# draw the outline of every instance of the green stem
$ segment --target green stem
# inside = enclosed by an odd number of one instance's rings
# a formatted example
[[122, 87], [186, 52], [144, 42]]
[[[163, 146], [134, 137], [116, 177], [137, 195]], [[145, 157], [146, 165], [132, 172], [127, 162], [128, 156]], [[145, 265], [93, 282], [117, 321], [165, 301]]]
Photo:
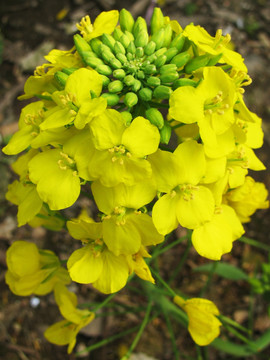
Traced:
[[208, 278], [205, 284], [201, 290], [199, 294], [199, 297], [202, 297], [205, 293], [210, 285], [214, 274], [218, 263], [218, 261], [215, 261], [212, 266], [212, 268], [210, 272], [209, 273]]
[[176, 341], [172, 326], [170, 319], [167, 313], [165, 312], [164, 311], [164, 315], [167, 326], [167, 328], [169, 332], [173, 348], [173, 351], [175, 355], [175, 360], [180, 360], [180, 356], [179, 351], [177, 347]]
[[191, 248], [191, 241], [189, 236], [187, 246], [184, 252], [183, 256], [182, 256], [180, 261], [173, 273], [169, 280], [169, 284], [171, 284], [171, 283], [179, 273], [181, 270], [188, 256], [190, 248]]
[[270, 246], [266, 244], [261, 243], [253, 239], [251, 239], [246, 237], [242, 237], [238, 240], [242, 242], [256, 247], [267, 251], [270, 251]]
[[163, 280], [159, 274], [150, 267], [150, 270], [155, 276], [159, 281], [169, 292], [172, 297], [176, 296], [177, 295], [169, 285]]
[[149, 321], [149, 319], [153, 304], [152, 301], [150, 301], [147, 307], [145, 316], [140, 326], [139, 330], [136, 335], [128, 351], [121, 359], [122, 360], [128, 360], [131, 355], [133, 351], [136, 347], [140, 339], [145, 328]]
[[160, 251], [156, 252], [153, 253], [151, 258], [150, 261], [159, 256], [170, 249], [187, 239], [188, 235], [184, 236], [178, 239], [172, 243], [161, 249]]
[[111, 301], [111, 300], [116, 294], [117, 293], [112, 293], [114, 294], [111, 294], [108, 296], [107, 297], [103, 302], [99, 304], [91, 311], [96, 312], [101, 308], [104, 307], [107, 303]]
[[250, 335], [251, 333], [251, 331], [240, 325], [240, 324], [233, 320], [223, 315], [220, 315], [216, 317], [220, 318], [219, 319], [223, 324], [227, 324], [232, 326]]
[[259, 348], [251, 341], [243, 335], [241, 334], [234, 328], [229, 325], [225, 324], [223, 324], [226, 329], [232, 334], [234, 335], [239, 339], [250, 346], [251, 349], [255, 351], [259, 351]]

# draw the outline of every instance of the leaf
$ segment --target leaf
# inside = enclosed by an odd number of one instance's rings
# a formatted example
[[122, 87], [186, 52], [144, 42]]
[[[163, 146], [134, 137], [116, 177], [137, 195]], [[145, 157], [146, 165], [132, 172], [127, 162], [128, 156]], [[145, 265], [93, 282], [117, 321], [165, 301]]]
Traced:
[[224, 278], [237, 281], [238, 280], [246, 280], [246, 282], [249, 278], [247, 274], [240, 269], [232, 265], [226, 263], [220, 262], [218, 262], [215, 269], [213, 270], [213, 269], [214, 263], [209, 263], [198, 267], [194, 269], [194, 271], [199, 272], [207, 272], [211, 273], [213, 271], [214, 274], [216, 274]]

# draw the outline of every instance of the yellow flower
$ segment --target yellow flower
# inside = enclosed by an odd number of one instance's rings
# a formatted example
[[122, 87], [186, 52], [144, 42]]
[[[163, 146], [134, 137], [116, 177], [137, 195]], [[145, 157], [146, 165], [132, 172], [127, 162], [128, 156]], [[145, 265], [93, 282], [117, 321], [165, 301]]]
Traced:
[[55, 286], [54, 293], [56, 302], [62, 315], [66, 319], [61, 321], [54, 324], [47, 329], [44, 334], [45, 338], [52, 343], [58, 345], [68, 345], [68, 353], [71, 353], [76, 343], [76, 337], [80, 330], [94, 320], [95, 314], [87, 310], [82, 310], [77, 308], [77, 298], [75, 294], [67, 290], [63, 284], [58, 284]]
[[70, 283], [70, 279], [67, 270], [61, 267], [58, 257], [52, 252], [48, 250], [38, 250], [37, 246], [33, 243], [29, 243], [25, 241], [15, 241], [7, 251], [6, 258], [8, 269], [6, 273], [6, 281], [13, 293], [22, 296], [32, 295], [30, 294], [44, 295], [52, 291], [55, 285], [59, 282], [66, 284]]
[[221, 323], [216, 316], [219, 315], [219, 311], [215, 304], [211, 301], [206, 299], [198, 298], [194, 298], [186, 300], [176, 295], [173, 300], [180, 307], [187, 313], [189, 321], [188, 330], [195, 343], [201, 346], [205, 346], [210, 344], [213, 340], [219, 336]]

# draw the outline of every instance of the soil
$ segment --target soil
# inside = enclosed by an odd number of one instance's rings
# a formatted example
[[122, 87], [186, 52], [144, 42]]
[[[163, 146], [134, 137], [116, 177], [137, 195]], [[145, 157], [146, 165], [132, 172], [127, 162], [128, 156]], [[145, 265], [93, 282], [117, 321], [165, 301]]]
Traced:
[[[53, 48], [68, 49], [73, 45], [72, 36], [76, 31], [75, 25], [85, 14], [90, 14], [92, 20], [102, 11], [125, 8], [131, 11], [134, 17], [141, 16], [145, 17], [151, 10], [156, 1], [144, 0], [133, 1], [112, 0], [88, 1], [84, 0], [14, 0], [2, 1], [0, 6], [1, 30], [0, 46], [4, 48], [0, 54], [2, 61], [0, 68], [0, 139], [2, 147], [11, 135], [16, 131], [20, 110], [27, 102], [19, 102], [16, 97], [23, 93], [24, 81], [42, 61], [42, 57]], [[14, 177], [9, 165], [15, 160], [2, 154], [0, 160], [0, 359], [6, 360], [50, 360], [75, 359], [75, 355], [67, 355], [65, 347], [57, 347], [47, 342], [43, 336], [44, 329], [61, 317], [51, 295], [39, 298], [31, 297], [17, 297], [10, 292], [4, 280], [6, 268], [5, 253], [14, 240], [22, 239], [35, 241], [39, 247], [53, 250], [63, 259], [67, 258], [74, 241], [64, 232], [56, 233], [40, 228], [31, 229], [28, 225], [17, 229], [16, 216], [16, 207], [7, 202], [4, 195], [8, 185]], [[270, 161], [270, 69], [270, 2], [266, 0], [177, 0], [159, 0], [163, 13], [179, 21], [182, 27], [191, 22], [203, 26], [212, 36], [219, 27], [230, 34], [235, 47], [243, 56], [253, 82], [246, 90], [245, 98], [249, 108], [263, 118], [263, 125], [265, 136], [264, 146], [257, 153], [261, 160], [269, 167]], [[248, 284], [242, 281], [233, 282], [214, 275], [211, 286], [204, 296], [214, 301], [224, 314], [247, 326], [250, 300], [252, 295]], [[152, 321], [146, 329], [136, 349], [136, 353], [142, 353], [133, 360], [151, 359], [147, 355], [160, 360], [174, 360], [171, 342], [164, 319], [160, 317]], [[76, 351], [82, 350], [86, 347], [125, 329], [138, 325], [143, 313], [139, 316], [132, 314], [116, 317], [100, 317], [88, 328], [78, 336]], [[204, 286], [207, 278], [205, 274], [194, 272], [194, 268], [207, 262], [192, 250], [180, 274], [172, 284], [172, 288], [179, 289], [191, 296], [196, 296]], [[259, 264], [268, 261], [267, 254], [263, 251], [236, 241], [232, 253], [223, 257], [224, 261], [240, 267], [250, 275], [260, 270]], [[130, 335], [80, 357], [86, 359], [97, 360], [112, 360], [119, 359], [135, 337]], [[257, 211], [246, 228], [246, 236], [269, 245], [270, 211]], [[254, 338], [258, 337], [270, 328], [270, 321], [267, 315], [267, 301], [261, 296], [254, 296], [253, 300]], [[185, 243], [159, 257], [159, 264], [162, 277], [168, 278], [181, 259], [186, 247]], [[177, 346], [180, 351], [181, 358], [197, 358], [195, 347], [186, 330], [174, 325]], [[76, 292], [80, 302], [102, 301], [105, 297], [88, 286], [81, 286], [74, 284], [72, 290]], [[137, 306], [139, 302], [145, 305], [145, 299], [141, 296], [134, 297], [127, 287], [116, 295], [115, 301], [126, 306]], [[270, 189], [270, 174], [269, 170], [251, 174], [255, 179], [264, 182]], [[214, 348], [209, 348], [209, 359], [232, 359], [232, 356], [219, 353]], [[265, 349], [264, 353], [249, 359], [270, 359], [270, 350]], [[137, 287], [138, 283], [134, 281], [130, 285]], [[40, 302], [35, 307], [35, 301]]]

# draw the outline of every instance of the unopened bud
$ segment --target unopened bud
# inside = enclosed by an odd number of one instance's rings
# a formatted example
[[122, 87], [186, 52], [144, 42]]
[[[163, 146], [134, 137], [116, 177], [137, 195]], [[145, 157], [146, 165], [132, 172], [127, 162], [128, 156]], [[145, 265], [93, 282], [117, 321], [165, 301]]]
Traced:
[[101, 96], [107, 100], [107, 105], [110, 106], [115, 106], [119, 101], [119, 96], [116, 94], [107, 93], [103, 93]]
[[99, 56], [101, 56], [101, 51], [100, 47], [102, 43], [98, 38], [94, 38], [90, 40], [90, 44], [93, 51]]
[[176, 47], [172, 47], [170, 48], [166, 51], [164, 55], [166, 56], [167, 60], [167, 62], [171, 62], [169, 61], [178, 54], [178, 49]]
[[63, 68], [61, 71], [66, 74], [69, 75], [70, 75], [75, 71], [79, 69], [77, 68]]
[[217, 55], [212, 57], [207, 64], [207, 66], [214, 66], [218, 63], [220, 59], [223, 55], [223, 53], [221, 53]]
[[63, 88], [65, 87], [66, 83], [67, 80], [69, 76], [63, 72], [61, 71], [57, 71], [54, 75], [55, 78], [59, 85]]
[[113, 52], [114, 50], [115, 39], [111, 36], [112, 35], [107, 34], [104, 33], [102, 36], [102, 40], [103, 44], [107, 45]]
[[140, 89], [142, 85], [140, 80], [135, 79], [135, 81], [132, 86], [132, 90], [135, 92], [136, 92]]
[[125, 33], [125, 34], [129, 39], [130, 41], [134, 41], [134, 37], [132, 33], [133, 32], [130, 32], [126, 30]]
[[164, 29], [162, 28], [160, 29], [158, 30], [160, 31], [155, 32], [151, 38], [152, 41], [156, 43], [156, 49], [160, 49], [163, 45], [164, 39]]
[[155, 56], [158, 57], [162, 55], [164, 55], [167, 50], [167, 48], [163, 47], [159, 49], [153, 54], [157, 55]]
[[117, 80], [110, 82], [108, 86], [108, 89], [110, 93], [116, 93], [120, 92], [123, 88], [123, 84], [120, 80]]
[[191, 59], [186, 65], [184, 69], [184, 71], [188, 74], [189, 74], [198, 69], [207, 65], [208, 62], [210, 57], [209, 56], [208, 54], [204, 54], [206, 55], [199, 56]]
[[138, 33], [138, 34], [136, 38], [135, 39], [135, 46], [138, 47], [142, 47], [142, 48], [147, 45], [149, 37], [148, 34], [147, 30], [143, 29]]
[[99, 65], [104, 65], [104, 62], [102, 60], [97, 57], [92, 56], [93, 52], [85, 52], [83, 56], [83, 60], [85, 64], [93, 68], [95, 68]]
[[147, 78], [147, 83], [150, 87], [151, 86], [155, 87], [160, 85], [160, 78], [153, 76], [151, 76]]
[[142, 47], [140, 47], [136, 48], [136, 50], [135, 54], [136, 58], [138, 58], [139, 59], [143, 57], [144, 53], [144, 51]]
[[160, 85], [154, 89], [153, 96], [158, 99], [169, 99], [172, 92], [172, 89], [170, 87], [162, 85]]
[[113, 34], [113, 36], [116, 41], [120, 41], [120, 40], [124, 33], [118, 28], [115, 28]]
[[173, 82], [177, 79], [178, 79], [179, 76], [177, 72], [169, 72], [162, 74], [160, 77], [161, 82], [164, 83], [169, 83]]
[[123, 79], [126, 75], [125, 71], [122, 69], [116, 69], [118, 70], [114, 70], [113, 73], [114, 78], [119, 79]]
[[83, 37], [78, 34], [75, 34], [73, 38], [76, 49], [81, 57], [82, 57], [81, 53], [85, 51], [92, 51], [91, 47], [90, 46], [86, 40]]
[[155, 65], [151, 64], [146, 66], [145, 65], [144, 72], [147, 74], [152, 74], [156, 73], [157, 70]]
[[142, 88], [139, 92], [139, 97], [144, 101], [150, 101], [152, 98], [152, 93], [153, 93], [151, 89], [147, 88]]
[[140, 31], [143, 30], [147, 31], [147, 25], [145, 19], [139, 16], [135, 22], [134, 24], [132, 33], [133, 33], [135, 39], [136, 39]]
[[102, 75], [104, 75], [108, 76], [112, 74], [112, 72], [111, 68], [107, 65], [99, 65], [96, 67], [96, 71]]
[[127, 52], [133, 54], [135, 54], [136, 50], [136, 47], [133, 41], [131, 41], [128, 46], [127, 48]]
[[137, 78], [141, 80], [143, 80], [145, 77], [145, 75], [143, 71], [139, 70], [137, 73]]
[[154, 54], [151, 55], [147, 57], [147, 62], [148, 60], [149, 64], [154, 62], [157, 58], [158, 57]]
[[118, 59], [114, 58], [109, 61], [111, 67], [115, 69], [119, 69], [122, 68], [122, 64]]
[[123, 80], [126, 85], [128, 86], [132, 86], [134, 84], [135, 80], [135, 79], [132, 75], [128, 75], [126, 76], [125, 76], [124, 80]]
[[123, 31], [128, 30], [126, 31], [132, 32], [134, 24], [134, 20], [133, 17], [130, 12], [125, 9], [122, 9], [119, 14], [119, 20], [120, 26], [122, 30]]
[[116, 58], [123, 64], [124, 64], [128, 61], [126, 56], [124, 54], [120, 53], [118, 53], [117, 55], [116, 53]]
[[121, 114], [125, 122], [126, 126], [129, 126], [132, 120], [132, 116], [130, 112], [126, 111], [122, 111], [124, 112], [121, 112]]
[[180, 34], [179, 34], [171, 41], [170, 48], [175, 47], [178, 49], [178, 53], [179, 52], [181, 51], [183, 47], [185, 42], [185, 38], [182, 33]]
[[195, 81], [190, 79], [182, 78], [180, 79], [176, 79], [178, 80], [174, 81], [173, 86], [173, 90], [177, 89], [178, 87], [185, 86], [193, 86], [193, 87], [197, 86], [198, 83]]
[[158, 127], [161, 130], [164, 125], [164, 119], [160, 111], [155, 108], [150, 108], [146, 110], [145, 115], [148, 120], [154, 125]]
[[129, 92], [125, 95], [124, 102], [129, 108], [137, 104], [138, 100], [138, 98], [136, 94], [132, 92]]
[[161, 128], [160, 133], [160, 142], [163, 144], [168, 144], [170, 140], [171, 136], [172, 129], [168, 122], [165, 119], [164, 124], [165, 125]]
[[126, 51], [124, 47], [121, 43], [120, 41], [116, 41], [114, 46], [114, 50], [115, 54], [120, 53], [125, 55], [126, 53]]
[[168, 47], [170, 45], [172, 36], [172, 29], [170, 24], [167, 24], [164, 28], [164, 36], [163, 47]]
[[187, 63], [190, 58], [190, 54], [187, 52], [183, 52], [177, 55], [172, 59], [170, 63], [173, 64], [174, 64], [178, 67], [176, 68], [180, 68], [182, 67]]
[[167, 65], [163, 65], [160, 69], [160, 74], [164, 74], [168, 72], [173, 72], [177, 71], [177, 66], [174, 64], [165, 64]]
[[153, 11], [153, 15], [152, 16], [150, 25], [151, 29], [151, 33], [152, 35], [158, 31], [158, 30], [164, 26], [164, 17], [162, 12], [160, 8], [156, 7], [155, 7]]
[[102, 78], [102, 83], [105, 88], [110, 82], [110, 79], [106, 76], [104, 75], [100, 75]]
[[127, 48], [131, 41], [124, 33], [123, 35], [120, 39], [121, 44], [127, 49]]
[[162, 66], [166, 63], [167, 59], [168, 58], [164, 55], [160, 55], [155, 61], [154, 63], [158, 68]]
[[144, 48], [144, 51], [147, 56], [148, 54], [148, 56], [153, 54], [156, 48], [156, 44], [155, 42], [151, 40]]
[[111, 59], [115, 58], [114, 54], [112, 53], [110, 49], [107, 45], [101, 44], [100, 47], [101, 55], [103, 59], [107, 62], [110, 62]]

